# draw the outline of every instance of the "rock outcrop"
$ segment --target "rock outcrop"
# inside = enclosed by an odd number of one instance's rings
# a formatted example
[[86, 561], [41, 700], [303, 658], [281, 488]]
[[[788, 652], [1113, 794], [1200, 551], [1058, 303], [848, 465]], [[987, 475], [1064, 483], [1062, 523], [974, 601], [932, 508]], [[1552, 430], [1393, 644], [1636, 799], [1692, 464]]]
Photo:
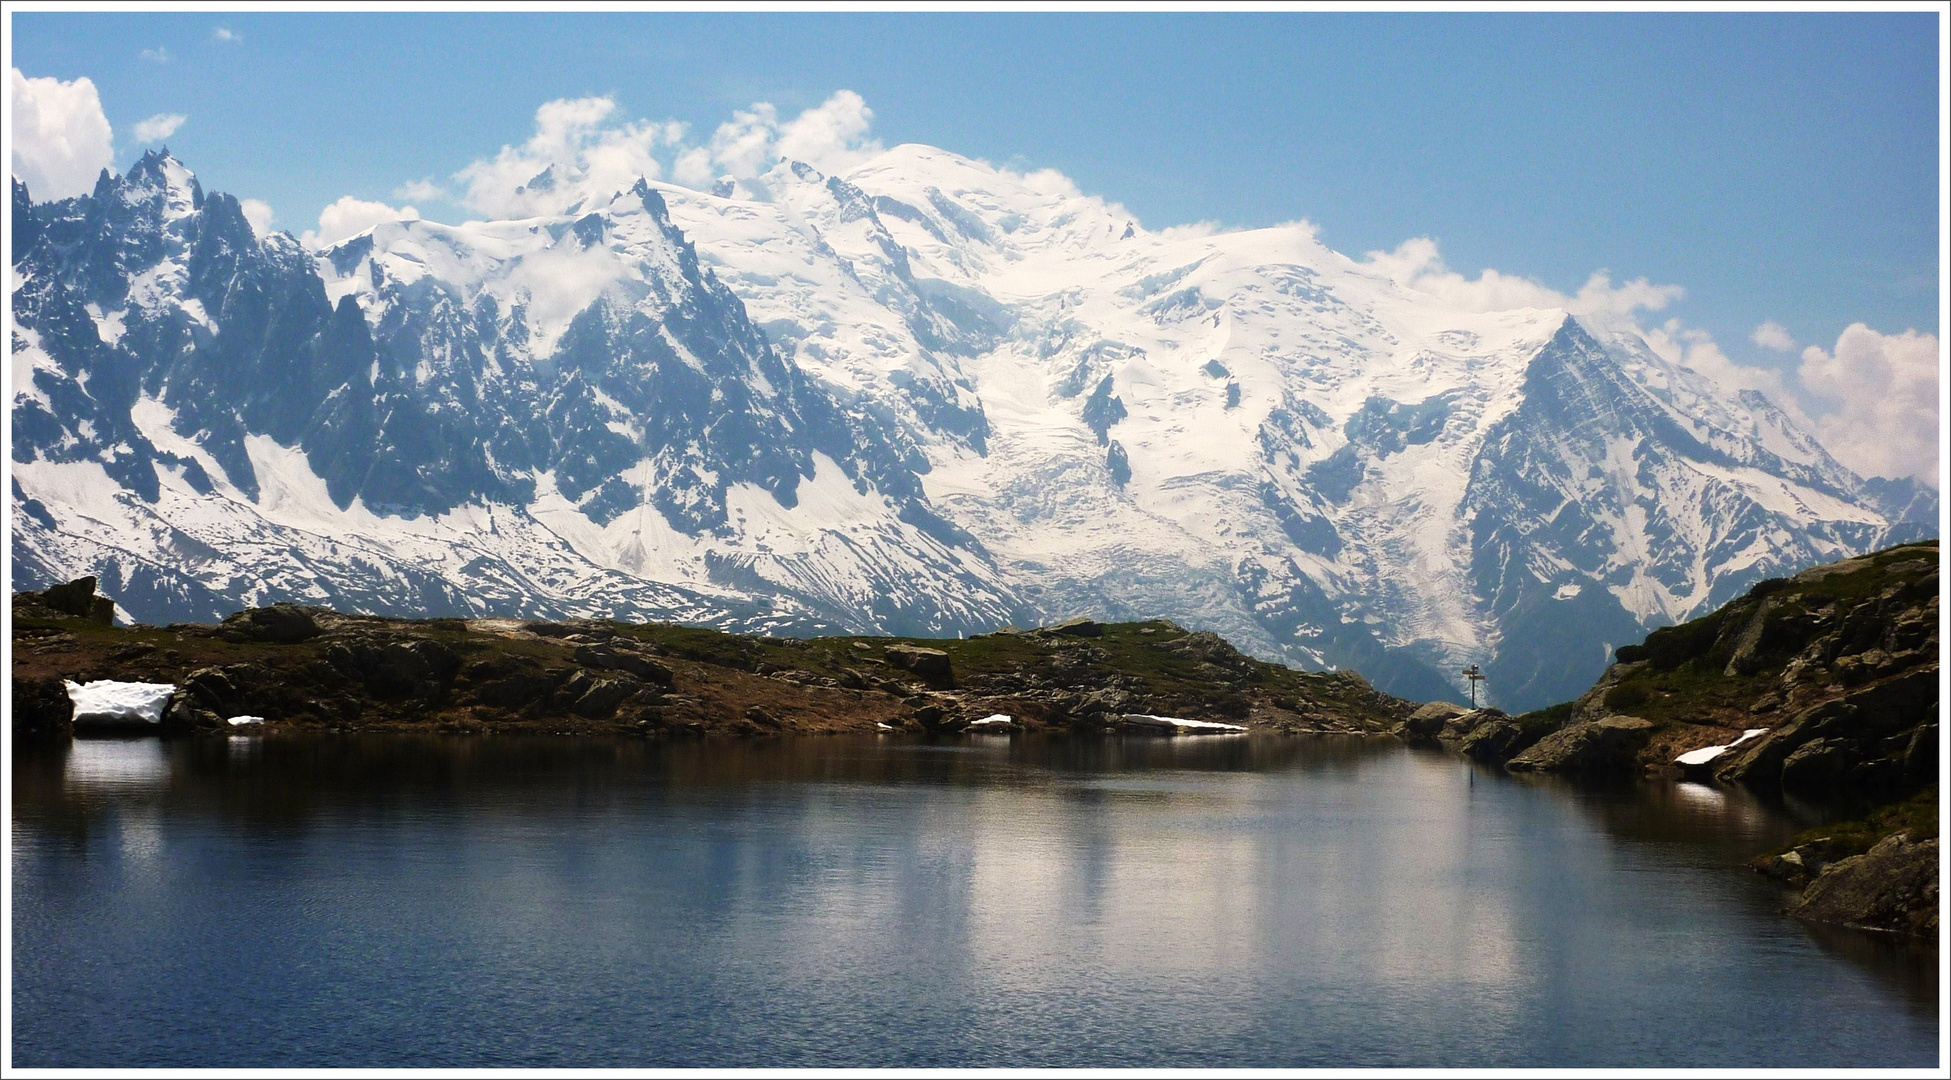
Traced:
[[1825, 865], [1789, 913], [1802, 918], [1860, 928], [1931, 938], [1938, 937], [1939, 873], [1939, 842], [1936, 837], [1914, 838], [1907, 832], [1897, 832], [1881, 840], [1867, 852]]
[[1577, 723], [1549, 734], [1528, 749], [1507, 761], [1505, 767], [1512, 771], [1574, 773], [1590, 775], [1630, 773], [1640, 750], [1650, 738], [1655, 724], [1638, 717], [1616, 715]]

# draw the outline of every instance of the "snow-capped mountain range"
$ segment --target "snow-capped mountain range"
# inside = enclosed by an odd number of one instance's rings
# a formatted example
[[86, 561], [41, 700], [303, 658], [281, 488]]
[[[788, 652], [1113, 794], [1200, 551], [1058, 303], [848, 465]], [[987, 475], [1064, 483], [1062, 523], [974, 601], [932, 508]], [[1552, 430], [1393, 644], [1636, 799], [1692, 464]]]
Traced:
[[1559, 309], [1466, 310], [1323, 247], [1304, 225], [1251, 231], [1147, 230], [1052, 173], [1020, 175], [928, 147], [907, 144], [833, 177], [796, 161], [708, 193], [653, 182], [595, 195], [552, 167], [527, 185], [561, 212], [517, 221], [387, 223], [319, 252], [284, 233], [256, 237], [234, 197], [205, 193], [181, 162], [156, 152], [86, 196], [38, 205], [14, 182], [11, 323], [15, 588], [96, 573], [130, 618], [192, 620], [282, 599], [394, 614], [587, 615], [668, 619], [781, 634], [830, 630], [950, 635], [1066, 616], [1169, 617], [1303, 667], [1351, 666], [1405, 697], [1454, 697], [1463, 664], [1483, 664], [1494, 701], [1515, 709], [1566, 699], [1587, 687], [1615, 645], [1723, 602], [1763, 576], [1936, 531], [1936, 492], [1911, 482], [1858, 478], [1758, 393], [1731, 393], [1657, 353], [1631, 328], [1591, 326]]

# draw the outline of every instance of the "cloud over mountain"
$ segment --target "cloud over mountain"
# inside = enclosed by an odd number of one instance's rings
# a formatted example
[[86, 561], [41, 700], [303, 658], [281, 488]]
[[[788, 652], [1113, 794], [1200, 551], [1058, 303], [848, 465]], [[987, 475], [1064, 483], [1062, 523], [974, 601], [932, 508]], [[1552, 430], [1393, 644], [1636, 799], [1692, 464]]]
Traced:
[[25, 76], [17, 67], [9, 70], [13, 97], [11, 170], [25, 183], [36, 198], [64, 198], [90, 191], [100, 171], [113, 165], [112, 131], [93, 81], [83, 76], [72, 81]]
[[1940, 484], [1939, 431], [1940, 342], [1934, 335], [1908, 330], [1900, 334], [1882, 334], [1859, 322], [1843, 330], [1832, 351], [1811, 345], [1804, 351], [1798, 374], [1802, 382], [1826, 409], [1815, 421], [1818, 434], [1838, 459], [1864, 475], [1917, 478], [1934, 487]]

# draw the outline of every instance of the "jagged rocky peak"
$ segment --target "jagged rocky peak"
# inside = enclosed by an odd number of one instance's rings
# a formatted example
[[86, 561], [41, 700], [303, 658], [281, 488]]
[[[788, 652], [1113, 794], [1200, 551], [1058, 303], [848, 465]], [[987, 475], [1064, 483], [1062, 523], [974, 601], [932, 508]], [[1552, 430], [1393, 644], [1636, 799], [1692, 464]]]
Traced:
[[145, 153], [117, 185], [105, 169], [94, 191], [97, 199], [104, 198], [104, 185], [112, 185], [121, 199], [131, 206], [152, 205], [165, 220], [176, 220], [203, 208], [204, 193], [196, 176], [164, 147]]

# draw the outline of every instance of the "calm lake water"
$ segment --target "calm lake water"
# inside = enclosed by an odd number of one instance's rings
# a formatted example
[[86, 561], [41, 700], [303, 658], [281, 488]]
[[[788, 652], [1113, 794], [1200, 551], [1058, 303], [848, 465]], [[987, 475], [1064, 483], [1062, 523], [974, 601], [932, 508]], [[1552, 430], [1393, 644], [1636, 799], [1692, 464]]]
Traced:
[[1239, 737], [1048, 739], [983, 736], [936, 743], [890, 738], [665, 744], [563, 739], [356, 737], [92, 741], [16, 756], [12, 826], [13, 1056], [15, 1066], [1159, 1065], [1164, 1066], [1932, 1066], [1938, 1063], [1937, 959], [1847, 932], [1818, 932], [1777, 914], [1785, 896], [1740, 865], [1799, 826], [1741, 795], [1683, 783], [1596, 791], [1512, 778], [1380, 740]]

